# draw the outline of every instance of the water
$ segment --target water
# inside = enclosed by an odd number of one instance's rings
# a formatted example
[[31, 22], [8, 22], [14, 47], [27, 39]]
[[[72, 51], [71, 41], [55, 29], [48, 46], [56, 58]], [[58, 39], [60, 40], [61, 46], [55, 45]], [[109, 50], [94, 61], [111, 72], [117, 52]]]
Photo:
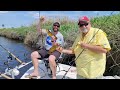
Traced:
[[[17, 57], [22, 61], [24, 62], [28, 62], [31, 61], [30, 55], [33, 50], [34, 52], [34, 50], [22, 43], [22, 42], [14, 40], [8, 39], [4, 37], [0, 37], [0, 45], [1, 45]], [[3, 73], [4, 73], [6, 68], [8, 68], [8, 66], [4, 64], [4, 63], [8, 61], [8, 59], [9, 53], [1, 47], [0, 48], [0, 72]], [[12, 61], [11, 59], [8, 65], [11, 67], [9, 68], [14, 68], [15, 66], [21, 64], [13, 58], [12, 57]], [[28, 67], [25, 67], [21, 68], [20, 73], [17, 77], [16, 75], [16, 78], [20, 78], [29, 67], [31, 67], [32, 63], [28, 65], [26, 66]]]

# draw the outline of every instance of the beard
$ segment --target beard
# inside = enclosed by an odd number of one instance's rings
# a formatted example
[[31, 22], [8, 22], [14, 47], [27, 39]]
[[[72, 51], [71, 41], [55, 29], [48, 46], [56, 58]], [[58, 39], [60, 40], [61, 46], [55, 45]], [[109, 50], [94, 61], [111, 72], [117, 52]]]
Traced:
[[88, 29], [84, 28], [86, 29], [82, 29], [81, 32], [83, 33], [87, 33], [88, 31]]
[[60, 30], [58, 29], [53, 29], [54, 32], [58, 32]]

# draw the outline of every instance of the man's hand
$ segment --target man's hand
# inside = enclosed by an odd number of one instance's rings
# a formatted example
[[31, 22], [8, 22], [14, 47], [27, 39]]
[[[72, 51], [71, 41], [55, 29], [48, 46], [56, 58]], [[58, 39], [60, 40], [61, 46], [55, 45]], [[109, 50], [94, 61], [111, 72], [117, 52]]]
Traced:
[[52, 36], [51, 37], [51, 38], [53, 42], [57, 40], [56, 39], [54, 35]]
[[78, 45], [79, 45], [83, 48], [87, 49], [87, 46], [90, 45], [79, 41], [77, 44]]
[[87, 49], [87, 48], [89, 44], [82, 43], [79, 45], [83, 48]]
[[60, 44], [55, 42], [54, 45], [59, 46], [60, 46]]
[[41, 33], [42, 33], [42, 29], [40, 28], [42, 28], [42, 24], [45, 20], [45, 17], [41, 16], [39, 21], [36, 27], [38, 32]]
[[45, 21], [45, 17], [43, 16], [41, 16], [40, 19], [41, 22]]
[[64, 49], [60, 46], [59, 45], [56, 49], [57, 51], [62, 52], [63, 50]]
[[101, 47], [102, 46], [97, 45], [93, 45], [82, 43], [80, 44], [82, 48], [88, 49], [94, 52], [99, 53], [107, 53], [107, 50], [106, 49]]

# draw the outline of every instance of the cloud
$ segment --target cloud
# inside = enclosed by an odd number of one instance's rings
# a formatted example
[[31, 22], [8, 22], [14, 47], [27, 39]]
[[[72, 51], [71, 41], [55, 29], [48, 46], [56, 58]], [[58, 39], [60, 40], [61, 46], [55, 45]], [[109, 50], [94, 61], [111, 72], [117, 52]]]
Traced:
[[8, 13], [8, 11], [0, 11], [0, 13]]
[[[49, 17], [54, 16], [65, 16], [64, 11], [40, 11], [40, 16], [49, 16], [47, 17], [51, 16]], [[34, 18], [38, 18], [39, 16], [39, 11], [37, 12], [31, 12], [33, 11], [29, 12], [29, 14], [31, 14]]]
[[93, 13], [97, 14], [101, 12], [99, 11], [93, 11]]
[[[40, 16], [43, 16], [47, 18], [45, 19], [52, 19], [63, 18], [67, 18], [73, 20], [78, 20], [79, 17], [84, 16], [84, 15], [89, 17], [90, 18], [94, 16], [95, 17], [96, 16], [100, 16], [109, 14], [109, 11], [105, 12], [107, 11], [40, 11]], [[31, 16], [35, 19], [38, 19], [39, 17], [39, 11], [30, 11], [29, 14]]]
[[85, 12], [83, 11], [39, 11], [41, 12], [37, 11], [29, 11], [28, 14], [32, 17], [37, 20], [39, 18], [39, 14], [40, 12], [40, 16], [44, 16], [46, 19], [47, 20], [52, 19], [50, 20], [55, 20], [59, 18], [60, 19], [64, 18], [65, 19], [69, 19], [74, 20], [78, 19], [80, 15], [81, 15]]
[[38, 13], [34, 11], [29, 11], [28, 14], [34, 18], [38, 18], [39, 17], [39, 13]]

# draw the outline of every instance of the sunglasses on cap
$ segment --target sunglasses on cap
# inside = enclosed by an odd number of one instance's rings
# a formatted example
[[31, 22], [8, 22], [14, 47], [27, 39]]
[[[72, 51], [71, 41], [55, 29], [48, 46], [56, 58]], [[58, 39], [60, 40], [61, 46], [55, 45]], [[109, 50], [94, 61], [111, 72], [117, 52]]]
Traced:
[[80, 24], [79, 22], [79, 27], [87, 26], [88, 24], [89, 23]]

